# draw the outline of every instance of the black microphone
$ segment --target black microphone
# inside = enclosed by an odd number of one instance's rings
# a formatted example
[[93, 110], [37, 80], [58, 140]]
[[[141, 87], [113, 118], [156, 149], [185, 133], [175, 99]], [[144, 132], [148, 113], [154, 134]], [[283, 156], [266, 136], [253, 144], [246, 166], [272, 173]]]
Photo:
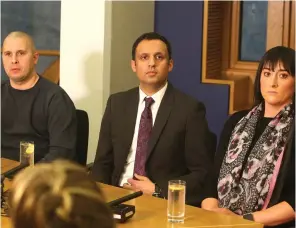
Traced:
[[115, 206], [116, 206], [122, 203], [138, 197], [144, 194], [143, 193], [142, 191], [138, 191], [138, 192], [133, 193], [117, 199], [110, 202], [108, 202], [108, 204], [110, 207]]
[[5, 177], [9, 178], [12, 177], [21, 170], [29, 166], [29, 164], [24, 163], [22, 164], [21, 164], [18, 166], [5, 172], [6, 173], [1, 174], [1, 178], [7, 178]]

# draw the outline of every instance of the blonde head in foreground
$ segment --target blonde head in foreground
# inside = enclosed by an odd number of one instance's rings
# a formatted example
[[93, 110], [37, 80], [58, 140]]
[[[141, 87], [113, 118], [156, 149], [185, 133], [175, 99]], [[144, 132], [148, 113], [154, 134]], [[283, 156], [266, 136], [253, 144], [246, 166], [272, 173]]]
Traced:
[[14, 228], [90, 228], [94, 227], [107, 228], [115, 228], [112, 214], [105, 202], [101, 190], [89, 177], [83, 167], [77, 165], [67, 161], [55, 161], [51, 163], [38, 164], [34, 167], [25, 169], [14, 178], [9, 199], [10, 211]]

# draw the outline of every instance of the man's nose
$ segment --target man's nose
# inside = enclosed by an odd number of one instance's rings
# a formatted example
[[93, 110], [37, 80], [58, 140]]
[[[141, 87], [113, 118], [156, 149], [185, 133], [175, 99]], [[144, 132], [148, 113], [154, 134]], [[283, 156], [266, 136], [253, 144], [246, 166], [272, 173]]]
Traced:
[[16, 55], [12, 55], [11, 63], [12, 62], [14, 64], [18, 63], [18, 59]]
[[155, 61], [154, 57], [150, 57], [152, 58], [149, 58], [149, 66], [155, 66]]

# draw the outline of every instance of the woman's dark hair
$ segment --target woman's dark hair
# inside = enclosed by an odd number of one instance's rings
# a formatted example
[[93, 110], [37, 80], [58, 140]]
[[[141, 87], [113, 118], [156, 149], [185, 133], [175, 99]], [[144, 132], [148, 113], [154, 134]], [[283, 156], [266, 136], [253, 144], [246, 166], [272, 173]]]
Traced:
[[273, 71], [279, 63], [281, 63], [283, 67], [291, 76], [295, 77], [295, 50], [292, 49], [287, 47], [281, 46], [277, 46], [267, 51], [261, 59], [257, 70], [256, 75], [254, 86], [254, 105], [257, 105], [264, 101], [264, 99], [261, 93], [260, 84], [261, 73], [264, 67], [268, 66], [269, 69]]
[[14, 228], [98, 228], [114, 228], [115, 226], [111, 211], [105, 202], [102, 192], [98, 185], [89, 177], [84, 168], [72, 163], [68, 161], [53, 161], [55, 162], [38, 164], [34, 167], [25, 169], [14, 178], [9, 199], [10, 212]]

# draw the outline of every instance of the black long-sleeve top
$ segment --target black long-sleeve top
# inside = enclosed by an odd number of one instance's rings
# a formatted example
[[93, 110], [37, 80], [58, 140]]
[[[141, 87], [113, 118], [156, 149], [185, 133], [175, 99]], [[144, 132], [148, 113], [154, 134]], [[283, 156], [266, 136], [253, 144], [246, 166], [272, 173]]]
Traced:
[[20, 141], [33, 141], [35, 145], [35, 152], [34, 157], [35, 162], [41, 161], [51, 161], [58, 158], [75, 159], [76, 136], [77, 124], [75, 107], [72, 101], [63, 89], [59, 86], [39, 76], [39, 79], [33, 87], [27, 90], [19, 90], [12, 88], [8, 80], [1, 83], [1, 157], [19, 161], [20, 154]]

